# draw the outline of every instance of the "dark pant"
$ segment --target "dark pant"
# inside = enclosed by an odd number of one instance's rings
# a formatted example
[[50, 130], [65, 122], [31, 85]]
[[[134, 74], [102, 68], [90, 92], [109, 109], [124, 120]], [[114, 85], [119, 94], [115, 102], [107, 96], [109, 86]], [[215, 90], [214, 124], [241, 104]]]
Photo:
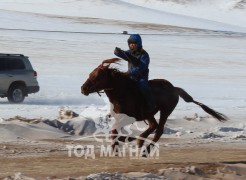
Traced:
[[146, 103], [147, 111], [153, 111], [155, 106], [155, 102], [154, 97], [152, 93], [151, 89], [148, 83], [148, 80], [146, 79], [139, 79], [137, 82], [140, 89], [140, 91], [143, 96]]

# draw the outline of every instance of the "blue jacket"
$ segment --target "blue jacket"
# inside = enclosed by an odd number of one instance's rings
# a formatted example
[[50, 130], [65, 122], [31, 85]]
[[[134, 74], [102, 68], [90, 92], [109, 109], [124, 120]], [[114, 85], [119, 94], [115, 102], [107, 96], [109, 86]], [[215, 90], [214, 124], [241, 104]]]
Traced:
[[136, 53], [132, 54], [130, 50], [124, 51], [123, 50], [118, 52], [119, 53], [115, 53], [115, 55], [127, 61], [128, 61], [128, 71], [130, 74], [131, 78], [132, 78], [136, 80], [143, 79], [148, 80], [149, 69], [148, 68], [150, 60], [148, 53], [144, 50], [142, 49]]
[[141, 38], [139, 34], [133, 34], [129, 37], [128, 42], [128, 44], [132, 41], [136, 42], [138, 47], [138, 50], [135, 52], [130, 51], [132, 50], [122, 51], [124, 50], [114, 51], [115, 55], [127, 61], [128, 61], [128, 72], [129, 72], [132, 79], [138, 80], [143, 79], [148, 80], [149, 69], [148, 68], [150, 61], [149, 55], [148, 54], [142, 47], [142, 42]]

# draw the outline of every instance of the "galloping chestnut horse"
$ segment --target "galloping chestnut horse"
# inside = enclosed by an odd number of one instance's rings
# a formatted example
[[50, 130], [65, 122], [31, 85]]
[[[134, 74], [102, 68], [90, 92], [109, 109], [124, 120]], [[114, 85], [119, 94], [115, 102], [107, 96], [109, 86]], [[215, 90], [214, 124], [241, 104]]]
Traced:
[[[192, 102], [198, 105], [205, 111], [209, 114], [220, 121], [226, 121], [227, 117], [221, 113], [217, 112], [203, 104], [194, 100], [189, 94], [182, 89], [178, 87], [174, 87], [169, 81], [162, 79], [154, 79], [149, 81], [156, 103], [156, 108], [154, 112], [150, 114], [146, 114], [145, 104], [143, 99], [135, 81], [131, 79], [124, 73], [114, 68], [109, 68], [111, 63], [117, 63], [121, 60], [117, 58], [105, 60], [100, 65], [90, 73], [89, 77], [83, 85], [82, 84], [81, 90], [82, 94], [87, 96], [91, 93], [100, 93], [100, 91], [104, 90], [107, 96], [114, 107], [113, 111], [117, 114], [119, 113], [128, 115], [128, 116], [133, 117], [138, 121], [147, 120], [149, 125], [148, 129], [141, 134], [138, 140], [138, 146], [142, 147], [144, 141], [143, 139], [148, 137], [156, 129], [152, 142], [147, 149], [149, 153], [152, 145], [153, 147], [153, 143], [157, 142], [163, 133], [164, 126], [168, 117], [172, 112], [176, 106], [179, 100], [179, 96], [183, 98], [187, 102]], [[154, 116], [160, 110], [160, 119], [158, 124]], [[113, 139], [115, 139], [117, 134], [117, 129], [112, 129]], [[113, 141], [112, 147], [115, 148], [115, 145], [118, 145], [118, 141]], [[124, 141], [126, 137], [117, 137], [119, 141]], [[131, 138], [127, 140], [130, 141], [134, 140], [136, 138]]]

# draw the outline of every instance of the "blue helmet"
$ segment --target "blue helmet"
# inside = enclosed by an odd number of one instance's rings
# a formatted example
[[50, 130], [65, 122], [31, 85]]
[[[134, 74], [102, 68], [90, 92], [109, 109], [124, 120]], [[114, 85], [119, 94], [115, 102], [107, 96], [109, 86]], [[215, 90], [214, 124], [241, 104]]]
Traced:
[[137, 44], [138, 48], [141, 48], [142, 46], [142, 40], [140, 35], [138, 34], [134, 34], [130, 35], [130, 37], [128, 39], [128, 44], [133, 43]]

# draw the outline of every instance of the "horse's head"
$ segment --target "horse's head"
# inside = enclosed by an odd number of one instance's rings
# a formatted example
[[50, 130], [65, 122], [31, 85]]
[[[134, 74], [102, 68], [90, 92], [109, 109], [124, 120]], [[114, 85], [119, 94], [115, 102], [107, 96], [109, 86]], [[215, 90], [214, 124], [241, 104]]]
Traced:
[[[112, 59], [104, 60], [101, 65], [100, 65], [92, 71], [89, 75], [89, 77], [86, 81], [81, 87], [81, 93], [87, 96], [92, 93], [99, 92], [99, 91], [104, 90], [110, 88], [109, 77], [109, 67], [111, 63], [116, 63], [121, 59], [115, 58]], [[107, 63], [108, 63], [108, 65], [104, 65]]]

